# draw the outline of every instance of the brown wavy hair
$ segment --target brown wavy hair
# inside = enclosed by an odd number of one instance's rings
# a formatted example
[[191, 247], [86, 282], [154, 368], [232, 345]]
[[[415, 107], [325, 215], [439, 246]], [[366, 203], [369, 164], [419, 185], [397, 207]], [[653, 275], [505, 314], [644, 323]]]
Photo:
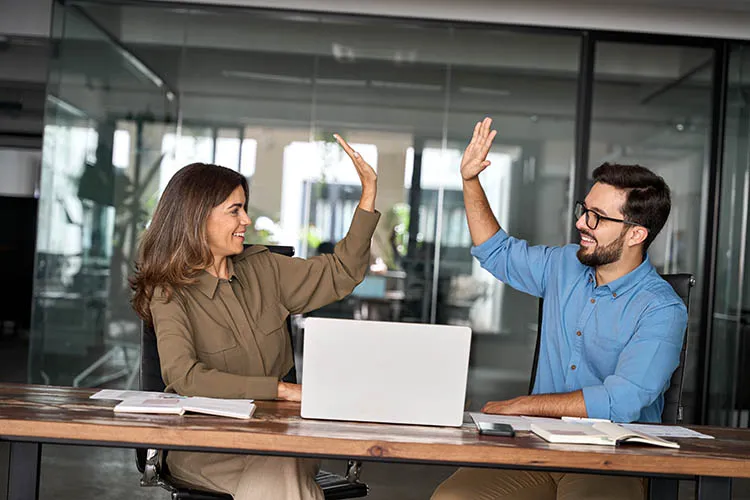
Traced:
[[247, 210], [248, 185], [244, 176], [234, 170], [213, 164], [193, 163], [179, 170], [170, 180], [159, 201], [149, 226], [141, 237], [134, 274], [129, 281], [134, 293], [131, 302], [138, 316], [146, 322], [151, 323], [150, 303], [156, 289], [160, 287], [164, 290], [166, 300], [170, 301], [174, 293], [187, 285], [195, 283], [197, 274], [214, 262], [208, 243], [206, 228], [207, 219], [211, 210], [225, 201], [238, 186], [242, 187], [246, 196], [245, 210]]

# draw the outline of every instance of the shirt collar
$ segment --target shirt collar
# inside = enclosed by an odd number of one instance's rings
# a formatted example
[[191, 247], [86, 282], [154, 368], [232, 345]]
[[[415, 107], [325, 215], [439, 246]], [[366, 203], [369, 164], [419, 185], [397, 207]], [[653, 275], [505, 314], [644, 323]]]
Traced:
[[[610, 292], [616, 296], [614, 297], [620, 296], [628, 291], [636, 285], [650, 273], [654, 270], [654, 268], [647, 255], [642, 263], [636, 268], [627, 274], [603, 286], [608, 288]], [[593, 283], [595, 287], [596, 280], [594, 268], [589, 267], [588, 270], [589, 281]]]
[[[200, 291], [209, 298], [213, 299], [220, 280], [205, 270], [200, 272], [197, 278], [197, 285]], [[233, 258], [227, 258], [227, 269], [230, 282], [236, 279], [241, 283], [235, 271], [233, 260]]]

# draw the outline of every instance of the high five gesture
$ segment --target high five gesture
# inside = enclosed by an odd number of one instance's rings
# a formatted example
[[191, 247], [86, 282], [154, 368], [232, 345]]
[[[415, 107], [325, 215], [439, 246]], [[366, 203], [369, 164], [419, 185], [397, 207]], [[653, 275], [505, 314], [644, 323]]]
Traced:
[[492, 118], [486, 117], [483, 121], [479, 122], [475, 125], [473, 136], [463, 155], [460, 169], [463, 180], [470, 180], [476, 178], [491, 162], [486, 159], [497, 132], [496, 130], [491, 130]]
[[498, 231], [500, 227], [491, 209], [478, 177], [481, 172], [491, 164], [487, 157], [497, 131], [491, 129], [492, 120], [488, 117], [476, 124], [472, 138], [464, 153], [461, 163], [460, 169], [463, 181], [463, 190], [466, 213], [471, 236], [474, 246], [485, 242]]
[[377, 190], [377, 174], [373, 168], [366, 162], [358, 152], [354, 151], [348, 143], [338, 134], [334, 134], [334, 137], [350, 158], [355, 167], [362, 186], [362, 193], [359, 204], [359, 208], [371, 212], [375, 210], [374, 206]]

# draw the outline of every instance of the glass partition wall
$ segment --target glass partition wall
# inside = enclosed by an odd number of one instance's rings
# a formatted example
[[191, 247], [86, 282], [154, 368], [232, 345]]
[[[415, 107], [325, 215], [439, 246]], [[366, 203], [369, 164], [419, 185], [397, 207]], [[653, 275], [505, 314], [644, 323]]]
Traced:
[[699, 357], [701, 309], [707, 196], [709, 191], [708, 163], [709, 136], [711, 127], [712, 93], [711, 79], [715, 52], [710, 48], [601, 41], [597, 43], [594, 68], [591, 130], [589, 148], [589, 173], [604, 162], [644, 165], [662, 176], [671, 188], [672, 208], [667, 223], [648, 250], [650, 260], [660, 273], [692, 273], [698, 285], [691, 292], [688, 347], [683, 394], [685, 417], [690, 421], [695, 410], [697, 383], [696, 377]]
[[724, 146], [718, 248], [716, 266], [716, 289], [712, 322], [713, 332], [708, 361], [709, 366], [707, 410], [708, 422], [716, 425], [749, 427], [750, 393], [746, 384], [750, 368], [750, 280], [748, 274], [748, 220], [750, 209], [750, 46], [734, 46], [729, 59]]
[[[51, 94], [81, 114], [76, 117], [61, 116], [60, 107], [49, 109], [47, 140], [57, 139], [60, 128], [70, 135], [58, 141], [79, 155], [62, 157], [54, 143], [46, 147], [41, 242], [67, 231], [64, 245], [40, 245], [30, 380], [88, 386], [133, 384], [139, 323], [129, 307], [126, 277], [132, 270], [136, 242], [169, 178], [181, 167], [194, 161], [215, 162], [240, 171], [249, 178], [252, 225], [247, 242], [293, 244], [299, 257], [325, 252], [346, 233], [361, 190], [354, 168], [332, 138], [334, 131], [343, 134], [379, 172], [378, 208], [383, 215], [374, 239], [370, 274], [352, 296], [315, 314], [352, 318], [466, 324], [474, 328], [476, 343], [488, 338], [486, 355], [471, 362], [479, 377], [469, 385], [476, 401], [503, 390], [505, 382], [528, 380], [533, 340], [525, 313], [536, 308], [536, 300], [506, 290], [472, 261], [457, 164], [477, 120], [492, 115], [500, 134], [492, 153], [494, 164], [482, 177], [503, 226], [538, 243], [563, 243], [565, 232], [555, 221], [568, 212], [579, 48], [579, 36], [523, 34], [500, 29], [473, 29], [449, 24], [262, 12], [67, 3], [56, 12], [63, 27]], [[531, 202], [541, 189], [546, 203]]]
[[[481, 269], [470, 255], [471, 242], [463, 208], [459, 161], [477, 120], [490, 115], [499, 133], [491, 153], [492, 165], [481, 177], [497, 219], [507, 231], [534, 244], [561, 245], [570, 241], [573, 205], [580, 183], [601, 161], [639, 162], [664, 175], [673, 187], [675, 210], [650, 255], [661, 271], [699, 273], [704, 257], [707, 131], [710, 126], [712, 48], [595, 42], [590, 142], [575, 133], [581, 130], [582, 35], [576, 31], [516, 30], [497, 26], [211, 7], [70, 2], [55, 7], [57, 52], [51, 74], [45, 137], [29, 379], [33, 382], [83, 386], [133, 386], [137, 379], [139, 321], [130, 308], [128, 283], [139, 235], [146, 226], [162, 191], [175, 171], [194, 161], [213, 162], [238, 170], [249, 179], [251, 225], [246, 242], [292, 245], [302, 258], [326, 252], [345, 234], [361, 192], [356, 172], [331, 135], [339, 132], [375, 167], [379, 177], [378, 208], [383, 214], [373, 242], [370, 272], [351, 297], [313, 313], [344, 318], [468, 325], [474, 330], [468, 392], [471, 406], [526, 393], [537, 329], [538, 300], [507, 288]], [[576, 143], [589, 144], [589, 164], [576, 166]], [[702, 313], [695, 300], [691, 311], [697, 319]]]
[[132, 385], [137, 370], [140, 329], [128, 304], [129, 292], [127, 282], [137, 238], [144, 226], [158, 194], [155, 174], [160, 169], [161, 153], [143, 132], [149, 126], [174, 133], [178, 98], [166, 82], [137, 57], [111, 33], [97, 24], [82, 7], [70, 5], [56, 10], [54, 30], [59, 42], [50, 75], [45, 125], [39, 213], [29, 365], [29, 381], [36, 383], [85, 386], [120, 380]]

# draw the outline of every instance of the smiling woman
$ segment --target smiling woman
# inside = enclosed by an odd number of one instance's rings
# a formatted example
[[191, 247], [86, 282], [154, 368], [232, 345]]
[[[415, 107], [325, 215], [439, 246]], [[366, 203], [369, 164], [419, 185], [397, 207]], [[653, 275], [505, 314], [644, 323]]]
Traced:
[[[168, 183], [141, 242], [136, 274], [131, 280], [134, 307], [140, 318], [154, 326], [165, 389], [186, 396], [301, 401], [301, 386], [280, 381], [293, 367], [293, 352], [285, 321], [290, 314], [306, 313], [347, 296], [363, 279], [369, 262], [370, 244], [379, 216], [374, 207], [378, 175], [342, 138], [335, 136], [353, 163], [362, 186], [362, 194], [348, 234], [336, 245], [332, 253], [304, 260], [270, 253], [266, 247], [254, 244], [244, 249], [245, 230], [251, 221], [247, 214], [248, 186], [244, 176], [228, 168], [196, 162], [179, 170]], [[240, 500], [268, 498], [323, 499], [322, 492], [314, 480], [319, 462], [310, 459], [198, 453], [172, 451], [167, 458], [171, 475], [180, 481], [202, 489], [227, 493]]]
[[[130, 284], [134, 290], [133, 305], [140, 318], [151, 322], [150, 302], [157, 286], [162, 288], [167, 298], [171, 298], [174, 290], [194, 283], [196, 274], [205, 269], [218, 277], [217, 267], [222, 261], [226, 275], [226, 256], [242, 253], [242, 240], [233, 237], [232, 232], [237, 231], [240, 222], [249, 221], [245, 212], [247, 200], [248, 185], [245, 177], [230, 169], [211, 164], [195, 163], [181, 169], [173, 176], [164, 192], [148, 229], [142, 237], [137, 271]], [[244, 214], [244, 220], [238, 220], [230, 213], [236, 209]], [[228, 200], [236, 198], [242, 206], [230, 208], [235, 202]]]
[[251, 221], [246, 212], [247, 200], [246, 191], [242, 186], [238, 186], [232, 192], [222, 203], [211, 210], [206, 223], [206, 230], [208, 243], [211, 252], [214, 257], [214, 261], [207, 271], [218, 278], [229, 279], [226, 264], [226, 257], [237, 254], [242, 252], [246, 228]]

